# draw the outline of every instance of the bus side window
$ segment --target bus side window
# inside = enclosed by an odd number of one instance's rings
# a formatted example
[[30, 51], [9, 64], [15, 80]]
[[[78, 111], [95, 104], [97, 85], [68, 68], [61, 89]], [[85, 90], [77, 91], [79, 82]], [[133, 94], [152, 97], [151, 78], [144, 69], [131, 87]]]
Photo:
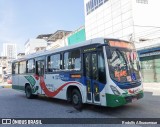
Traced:
[[30, 59], [32, 60], [28, 60], [27, 63], [27, 73], [34, 73], [35, 71], [35, 63], [34, 59]]
[[43, 76], [44, 74], [44, 66], [45, 68], [44, 62], [40, 61], [36, 61], [36, 74], [39, 76]]
[[17, 63], [13, 63], [12, 66], [12, 74], [15, 74], [16, 64]]
[[81, 65], [80, 50], [78, 49], [74, 49], [76, 50], [72, 50], [68, 52], [65, 52], [64, 55], [64, 69], [67, 70], [80, 70], [81, 69]]
[[25, 74], [26, 72], [26, 61], [23, 61], [19, 63], [19, 74]]
[[15, 63], [11, 66], [13, 67], [12, 70], [13, 68], [12, 73], [15, 74], [19, 74], [19, 63], [17, 63], [19, 62]]
[[12, 63], [12, 74], [15, 74], [15, 65], [16, 64]]
[[[99, 82], [104, 83], [105, 85], [106, 81], [106, 75], [105, 64], [103, 52], [98, 52], [98, 70], [99, 78]], [[103, 50], [102, 49], [102, 51], [103, 51]]]
[[62, 65], [61, 58], [61, 54], [56, 54], [54, 55], [48, 56], [48, 72], [52, 72], [57, 71], [62, 69], [61, 63]]

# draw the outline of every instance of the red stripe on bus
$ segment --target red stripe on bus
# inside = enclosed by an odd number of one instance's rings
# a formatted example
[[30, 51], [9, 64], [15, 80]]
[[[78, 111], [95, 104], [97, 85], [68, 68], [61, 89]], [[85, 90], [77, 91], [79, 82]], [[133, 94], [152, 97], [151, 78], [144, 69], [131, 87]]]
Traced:
[[64, 84], [55, 91], [52, 92], [48, 90], [48, 87], [47, 89], [46, 85], [44, 81], [44, 77], [41, 77], [40, 75], [40, 85], [45, 94], [49, 97], [53, 97], [57, 95], [64, 87], [70, 84], [75, 83], [81, 85], [79, 83], [75, 82], [68, 82]]

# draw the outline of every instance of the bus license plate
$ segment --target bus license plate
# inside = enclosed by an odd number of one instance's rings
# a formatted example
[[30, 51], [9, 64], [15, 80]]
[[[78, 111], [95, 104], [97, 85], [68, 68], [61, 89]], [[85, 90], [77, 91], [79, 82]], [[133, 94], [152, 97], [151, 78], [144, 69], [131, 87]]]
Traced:
[[132, 101], [133, 102], [137, 101], [137, 98], [133, 98]]

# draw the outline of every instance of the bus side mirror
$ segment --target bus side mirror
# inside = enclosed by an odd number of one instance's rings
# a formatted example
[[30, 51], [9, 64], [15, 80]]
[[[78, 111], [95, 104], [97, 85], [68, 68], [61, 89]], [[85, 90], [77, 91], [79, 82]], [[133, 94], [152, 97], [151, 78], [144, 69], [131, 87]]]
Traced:
[[112, 54], [110, 49], [107, 45], [106, 48], [107, 59], [112, 59]]

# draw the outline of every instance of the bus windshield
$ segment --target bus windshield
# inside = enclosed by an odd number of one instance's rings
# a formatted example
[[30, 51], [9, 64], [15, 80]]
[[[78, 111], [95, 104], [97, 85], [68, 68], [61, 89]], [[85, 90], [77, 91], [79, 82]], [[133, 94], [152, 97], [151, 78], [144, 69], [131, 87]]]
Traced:
[[109, 59], [108, 61], [109, 65], [110, 75], [112, 79], [118, 82], [135, 82], [140, 81], [140, 67], [136, 51], [130, 49], [118, 48], [111, 48], [112, 59]]

